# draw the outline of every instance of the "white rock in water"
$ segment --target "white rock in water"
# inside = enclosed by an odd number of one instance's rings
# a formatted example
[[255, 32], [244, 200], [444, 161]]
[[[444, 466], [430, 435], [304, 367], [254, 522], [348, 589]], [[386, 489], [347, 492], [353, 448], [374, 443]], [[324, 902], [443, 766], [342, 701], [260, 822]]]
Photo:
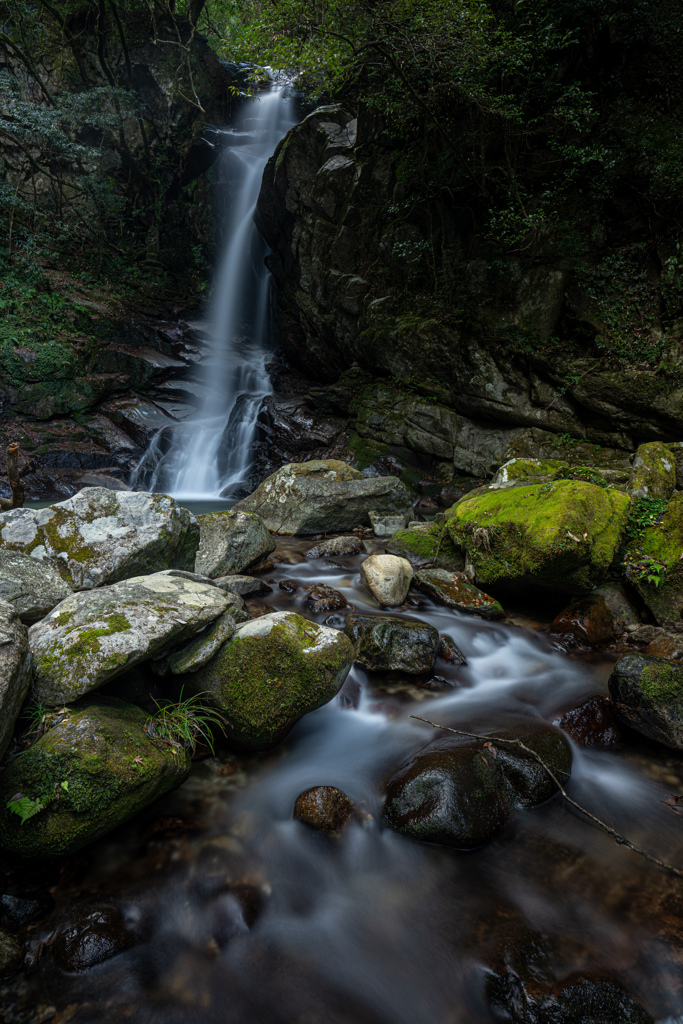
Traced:
[[413, 568], [407, 559], [388, 554], [376, 554], [370, 556], [361, 563], [360, 571], [362, 584], [381, 606], [387, 607], [398, 606], [404, 602], [408, 594], [413, 575]]
[[403, 515], [389, 515], [383, 514], [373, 511], [369, 511], [369, 516], [374, 535], [380, 537], [390, 537], [397, 531], [405, 528], [406, 524], [406, 517]]

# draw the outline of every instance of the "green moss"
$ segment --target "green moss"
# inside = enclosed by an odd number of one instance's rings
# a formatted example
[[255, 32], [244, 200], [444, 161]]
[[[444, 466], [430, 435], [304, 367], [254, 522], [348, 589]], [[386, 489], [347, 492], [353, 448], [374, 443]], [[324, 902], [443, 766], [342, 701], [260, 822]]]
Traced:
[[644, 696], [649, 700], [655, 703], [666, 704], [683, 700], [683, 683], [680, 672], [669, 666], [663, 661], [661, 665], [647, 664], [642, 671], [640, 678], [640, 688]]
[[574, 480], [582, 480], [602, 488], [607, 488], [608, 485], [603, 475], [597, 470], [589, 466], [582, 466], [570, 467], [558, 469], [553, 478], [559, 480], [563, 479]]
[[388, 451], [388, 446], [380, 442], [372, 442], [354, 432], [350, 437], [348, 442], [348, 446], [354, 454], [355, 458], [355, 464], [359, 470], [365, 469]]
[[445, 524], [430, 523], [423, 526], [400, 530], [393, 534], [387, 548], [387, 552], [406, 558], [415, 566], [430, 565], [455, 571], [462, 569], [464, 564], [462, 554], [453, 543]]

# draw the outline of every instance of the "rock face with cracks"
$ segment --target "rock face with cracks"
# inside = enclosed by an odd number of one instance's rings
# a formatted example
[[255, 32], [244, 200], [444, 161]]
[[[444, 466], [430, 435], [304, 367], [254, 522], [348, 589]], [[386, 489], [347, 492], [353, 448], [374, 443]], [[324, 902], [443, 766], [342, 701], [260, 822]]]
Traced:
[[[183, 750], [150, 740], [144, 728], [148, 716], [141, 709], [111, 697], [96, 697], [85, 699], [67, 710], [54, 727], [11, 762], [0, 778], [0, 849], [25, 856], [60, 855], [78, 850], [130, 818], [154, 800], [181, 784], [189, 775], [190, 761]], [[32, 816], [23, 822], [7, 805], [20, 796], [40, 806]]]
[[355, 662], [369, 671], [400, 671], [417, 676], [432, 670], [439, 646], [439, 633], [435, 627], [419, 620], [402, 617], [350, 615], [347, 620], [345, 631], [355, 645]]
[[20, 621], [13, 607], [4, 601], [0, 601], [0, 757], [2, 757], [10, 741], [15, 723], [28, 692], [30, 681], [31, 660], [30, 656], [27, 629]]
[[258, 515], [231, 510], [200, 515], [197, 520], [200, 530], [200, 542], [195, 563], [195, 571], [209, 577], [216, 577], [232, 574], [239, 574], [256, 564], [273, 551], [276, 545], [266, 525]]
[[63, 502], [41, 509], [20, 508], [0, 514], [0, 547], [8, 551], [17, 551], [52, 566], [69, 586], [76, 590], [85, 590], [169, 568], [193, 571], [199, 540], [199, 528], [193, 515], [167, 495], [113, 490], [89, 486]]
[[609, 679], [609, 691], [614, 710], [619, 720], [649, 738], [679, 750], [683, 750], [683, 664], [647, 654], [628, 654], [621, 657], [616, 663]]
[[225, 722], [225, 731], [229, 741], [242, 749], [255, 751], [268, 749], [280, 742], [303, 715], [320, 707], [335, 697], [349, 672], [353, 658], [353, 646], [344, 634], [290, 612], [273, 612], [238, 626], [233, 636], [203, 668], [180, 679], [188, 693], [203, 693], [206, 700], [220, 712]]
[[74, 594], [58, 605], [47, 618], [31, 627], [29, 638], [34, 667], [33, 697], [51, 707], [72, 701], [101, 686], [139, 663], [187, 640], [216, 619], [230, 606], [233, 595], [226, 595], [220, 588], [175, 575], [171, 571], [131, 579], [91, 592]]
[[375, 599], [380, 606], [389, 607], [401, 605], [405, 600], [408, 594], [413, 576], [413, 570], [411, 564], [406, 559], [390, 554], [375, 554], [370, 556], [361, 563], [360, 572], [361, 582], [363, 586]]
[[0, 600], [11, 604], [23, 622], [29, 624], [39, 620], [49, 613], [52, 608], [72, 592], [72, 587], [67, 583], [53, 566], [45, 561], [39, 562], [25, 554], [0, 547]]

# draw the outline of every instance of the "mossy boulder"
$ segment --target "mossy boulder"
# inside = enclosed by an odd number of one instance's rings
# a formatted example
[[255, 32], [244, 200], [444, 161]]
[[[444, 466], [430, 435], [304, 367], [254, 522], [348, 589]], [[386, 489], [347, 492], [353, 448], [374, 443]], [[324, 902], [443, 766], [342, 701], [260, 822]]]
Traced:
[[503, 464], [495, 475], [493, 481], [493, 485], [522, 481], [534, 483], [552, 479], [559, 470], [568, 468], [569, 462], [553, 459], [512, 458]]
[[[0, 849], [24, 856], [60, 855], [73, 852], [104, 835], [161, 796], [180, 785], [189, 775], [191, 760], [180, 750], [150, 739], [145, 730], [147, 715], [141, 709], [111, 697], [87, 698], [67, 710], [55, 726], [28, 749], [12, 760], [0, 777]], [[24, 821], [7, 804], [24, 798], [35, 813]]]
[[432, 670], [439, 647], [439, 633], [435, 627], [420, 620], [394, 616], [374, 616], [350, 615], [347, 620], [345, 632], [355, 645], [355, 662], [369, 671], [399, 671], [418, 676]]
[[139, 492], [117, 491], [89, 486], [67, 500], [42, 509], [16, 509], [0, 514], [0, 547], [8, 551], [19, 551], [39, 562], [48, 562], [73, 589], [84, 590], [169, 568], [193, 571], [199, 540], [199, 528], [194, 516], [167, 495]]
[[353, 659], [353, 646], [344, 634], [290, 612], [275, 612], [244, 623], [203, 668], [180, 678], [187, 693], [201, 693], [224, 717], [226, 737], [241, 749], [255, 751], [268, 749], [280, 742], [303, 715], [324, 705], [335, 697], [349, 672]]
[[676, 474], [677, 470], [675, 457], [667, 446], [661, 442], [650, 442], [639, 446], [634, 458], [629, 481], [629, 491], [635, 498], [656, 498], [668, 502], [676, 486]]
[[27, 695], [30, 683], [31, 667], [27, 629], [19, 619], [13, 607], [4, 601], [0, 601], [0, 758], [3, 756], [12, 736], [13, 728]]
[[641, 654], [626, 654], [618, 660], [609, 679], [609, 691], [615, 713], [621, 721], [649, 738], [679, 750], [683, 750], [683, 664], [651, 655]]
[[487, 587], [560, 591], [567, 593], [587, 591], [601, 581], [614, 558], [626, 522], [630, 500], [628, 496], [616, 490], [604, 489], [583, 481], [562, 480], [544, 484], [498, 489], [487, 488], [461, 499], [449, 513], [448, 530], [453, 542], [465, 552], [467, 564], [473, 567], [477, 584]]
[[462, 552], [456, 547], [443, 523], [431, 522], [417, 525], [395, 532], [386, 548], [387, 552], [407, 559], [415, 569], [419, 569], [429, 565], [453, 571], [461, 571], [464, 567], [464, 558]]
[[34, 699], [52, 707], [72, 701], [101, 686], [149, 658], [161, 655], [193, 636], [220, 616], [234, 603], [234, 595], [225, 594], [220, 588], [173, 574], [172, 570], [132, 579], [88, 592], [75, 593], [57, 606], [48, 617], [31, 627], [29, 636], [34, 672], [32, 692]]
[[423, 569], [414, 574], [413, 583], [417, 588], [426, 593], [439, 603], [464, 613], [480, 615], [484, 619], [498, 619], [503, 617], [504, 611], [500, 603], [467, 581], [463, 574], [450, 572], [443, 569]]
[[683, 625], [683, 493], [677, 491], [672, 496], [654, 523], [644, 528], [639, 536], [634, 537], [629, 544], [624, 563], [625, 575], [641, 596], [654, 616], [658, 624], [670, 629], [679, 628]]
[[200, 532], [200, 542], [195, 561], [195, 572], [211, 577], [241, 573], [259, 562], [275, 549], [276, 544], [268, 528], [260, 516], [254, 513], [229, 510], [197, 516]]

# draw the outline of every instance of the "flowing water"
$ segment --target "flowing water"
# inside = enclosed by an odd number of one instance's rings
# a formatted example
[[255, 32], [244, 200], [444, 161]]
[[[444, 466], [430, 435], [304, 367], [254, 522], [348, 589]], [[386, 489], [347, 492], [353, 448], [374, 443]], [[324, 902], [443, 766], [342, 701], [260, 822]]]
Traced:
[[[495, 1017], [486, 998], [486, 982], [506, 937], [524, 946], [527, 934], [540, 935], [553, 955], [544, 970], [551, 982], [579, 973], [615, 977], [660, 1021], [682, 1020], [683, 1006], [683, 884], [617, 844], [558, 797], [523, 814], [486, 847], [469, 853], [413, 842], [382, 827], [382, 783], [397, 764], [432, 738], [432, 730], [409, 715], [464, 726], [475, 715], [516, 714], [551, 721], [592, 694], [604, 692], [610, 657], [575, 658], [555, 649], [544, 633], [512, 624], [489, 623], [445, 609], [425, 597], [413, 597], [395, 614], [418, 616], [452, 637], [469, 659], [466, 668], [439, 663], [436, 671], [453, 685], [440, 695], [424, 689], [419, 678], [353, 669], [337, 700], [302, 719], [285, 742], [270, 753], [246, 759], [224, 750], [197, 764], [188, 783], [82, 854], [47, 864], [6, 866], [5, 890], [26, 894], [50, 891], [57, 909], [33, 927], [36, 969], [5, 987], [9, 1023], [51, 1020], [58, 1024], [104, 1021], [137, 1024], [489, 1024], [495, 1020], [555, 1021], [555, 1017]], [[656, 855], [683, 865], [683, 822], [671, 797], [682, 788], [680, 759], [632, 739], [620, 754], [573, 747], [574, 763], [568, 794]], [[282, 541], [274, 568], [263, 573], [273, 591], [250, 602], [252, 614], [284, 607], [341, 627], [345, 612], [311, 615], [305, 592], [315, 582], [334, 586], [357, 611], [382, 614], [358, 583], [359, 557], [306, 560], [303, 553], [311, 542]], [[291, 818], [296, 795], [313, 785], [333, 785], [348, 793], [365, 817], [336, 838], [317, 833]], [[79, 973], [67, 959], [71, 922], [96, 908], [118, 912], [129, 948], [105, 949], [106, 959]], [[81, 947], [97, 950], [97, 927]], [[576, 1024], [593, 1024], [592, 1016], [580, 1015]]]
[[220, 184], [226, 217], [222, 227], [223, 255], [216, 277], [205, 337], [207, 351], [199, 372], [205, 395], [202, 407], [194, 417], [170, 430], [166, 428], [152, 441], [150, 456], [144, 457], [133, 482], [136, 489], [158, 491], [193, 500], [233, 496], [245, 484], [249, 473], [258, 412], [263, 398], [271, 391], [266, 365], [272, 348], [271, 304], [270, 299], [271, 278], [264, 261], [268, 249], [253, 220], [264, 168], [278, 143], [295, 122], [293, 102], [287, 87], [275, 84], [246, 105], [232, 126], [223, 130]]

